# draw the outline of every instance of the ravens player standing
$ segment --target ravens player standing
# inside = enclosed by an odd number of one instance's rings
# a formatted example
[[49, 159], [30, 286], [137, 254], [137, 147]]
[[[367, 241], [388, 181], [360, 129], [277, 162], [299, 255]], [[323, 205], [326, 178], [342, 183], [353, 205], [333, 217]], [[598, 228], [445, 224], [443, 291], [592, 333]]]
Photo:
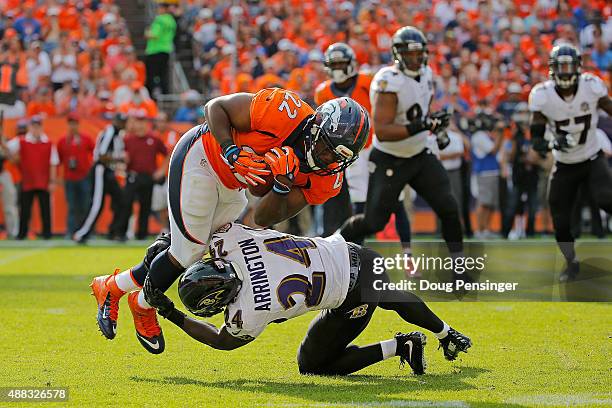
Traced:
[[365, 346], [357, 346], [350, 343], [368, 326], [376, 307], [394, 311], [405, 321], [432, 331], [438, 339], [446, 360], [454, 360], [460, 352], [467, 352], [472, 343], [469, 338], [453, 329], [428, 308], [420, 298], [409, 292], [381, 290], [382, 285], [390, 280], [384, 270], [376, 271], [376, 259], [381, 256], [374, 251], [346, 242], [339, 234], [326, 238], [308, 238], [289, 235], [268, 229], [254, 229], [235, 223], [228, 223], [213, 233], [210, 242], [212, 259], [195, 262], [179, 280], [179, 296], [188, 310], [201, 317], [209, 317], [224, 311], [225, 323], [220, 329], [207, 322], [190, 318], [175, 308], [172, 301], [150, 283], [150, 276], [146, 280], [143, 293], [148, 302], [156, 308], [160, 315], [171, 321], [196, 340], [216, 349], [231, 350], [245, 345], [253, 340], [271, 323], [280, 323], [312, 311], [321, 311], [312, 322], [298, 352], [298, 365], [301, 374], [346, 375], [393, 356], [399, 356], [401, 362], [408, 362], [415, 374], [423, 374], [426, 367], [424, 351], [426, 336], [419, 332], [399, 333], [391, 339]]
[[375, 75], [370, 89], [375, 135], [370, 160], [371, 166], [365, 213], [351, 218], [341, 227], [341, 233], [347, 241], [360, 243], [366, 236], [381, 230], [386, 224], [396, 205], [400, 193], [407, 183], [424, 198], [441, 220], [443, 236], [452, 256], [462, 256], [463, 239], [457, 204], [451, 193], [449, 178], [440, 162], [427, 146], [427, 140], [430, 133], [436, 134], [440, 149], [448, 145], [448, 137], [444, 131], [449, 124], [450, 114], [444, 111], [430, 113], [429, 109], [433, 98], [433, 74], [427, 63], [427, 41], [423, 33], [414, 27], [406, 26], [398, 30], [392, 37], [392, 48], [395, 64], [382, 69]]
[[[588, 183], [598, 205], [608, 213], [612, 213], [612, 178], [596, 135], [596, 128], [598, 120], [598, 109], [604, 110], [608, 115], [612, 115], [612, 103], [605, 84], [601, 79], [591, 74], [581, 72], [581, 55], [577, 48], [566, 43], [553, 48], [549, 58], [550, 80], [536, 85], [532, 90], [529, 97], [529, 105], [532, 115], [530, 128], [533, 148], [544, 157], [552, 146], [555, 163], [551, 176], [548, 198], [552, 215], [556, 241], [567, 262], [566, 266], [559, 279], [563, 282], [574, 279], [580, 270], [574, 247], [574, 238], [571, 232], [571, 213], [579, 187], [584, 183]], [[554, 135], [553, 140], [549, 141], [544, 138], [547, 125]]]

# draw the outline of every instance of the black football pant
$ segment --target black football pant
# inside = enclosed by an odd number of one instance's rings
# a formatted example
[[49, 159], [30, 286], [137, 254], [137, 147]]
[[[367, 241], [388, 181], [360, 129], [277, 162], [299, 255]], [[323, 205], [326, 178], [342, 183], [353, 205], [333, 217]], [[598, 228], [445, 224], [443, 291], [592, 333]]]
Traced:
[[92, 168], [89, 176], [91, 179], [92, 190], [91, 204], [83, 222], [74, 235], [76, 240], [86, 239], [94, 229], [97, 221], [104, 207], [105, 196], [110, 194], [111, 200], [111, 206], [113, 214], [113, 218], [107, 234], [112, 237], [119, 235], [120, 223], [123, 207], [123, 191], [116, 178], [114, 171], [100, 163], [96, 163]]
[[608, 213], [612, 215], [612, 178], [608, 164], [600, 151], [594, 158], [580, 163], [572, 164], [567, 164], [556, 162], [551, 175], [549, 195], [549, 203], [555, 231], [555, 238], [566, 259], [573, 260], [575, 256], [574, 249], [574, 237], [571, 232], [572, 211], [577, 195], [579, 187], [586, 183], [597, 205]]
[[410, 158], [401, 158], [390, 155], [374, 148], [370, 156], [370, 160], [375, 166], [374, 172], [370, 174], [366, 205], [364, 214], [355, 216], [346, 221], [341, 230], [341, 234], [347, 241], [361, 243], [366, 236], [373, 234], [383, 229], [396, 208], [399, 195], [407, 183], [426, 201], [441, 220], [442, 235], [451, 253], [456, 253], [463, 250], [463, 243], [462, 230], [457, 203], [451, 192], [450, 183], [447, 173], [437, 158], [431, 153], [427, 149], [417, 155]]
[[324, 226], [323, 237], [329, 236], [335, 233], [352, 214], [352, 209], [348, 185], [346, 180], [346, 176], [344, 176], [342, 186], [340, 192], [335, 196], [326, 201], [323, 205], [323, 222]]
[[[357, 283], [348, 293], [344, 302], [336, 309], [324, 310], [312, 321], [305, 337], [300, 346], [297, 357], [300, 374], [337, 375], [344, 375], [352, 373], [383, 360], [382, 348], [379, 343], [361, 347], [351, 344], [367, 326], [377, 306], [387, 310], [394, 310], [405, 321], [436, 333], [442, 331], [444, 324], [426, 305], [421, 299], [412, 293], [395, 291], [391, 294], [381, 292], [367, 291], [367, 288], [371, 288], [374, 280], [390, 281], [387, 274], [374, 274], [373, 262], [375, 258], [380, 257], [378, 253], [367, 248], [360, 248], [358, 252], [361, 264]], [[368, 294], [365, 300], [363, 295], [366, 291]]]
[[128, 176], [127, 182], [124, 191], [124, 212], [121, 221], [121, 226], [120, 230], [121, 236], [125, 236], [128, 227], [129, 219], [132, 214], [134, 200], [139, 202], [138, 225], [136, 235], [137, 239], [145, 239], [148, 235], [148, 223], [151, 210], [151, 200], [154, 183], [151, 175], [142, 173], [135, 173], [131, 172]]
[[28, 234], [32, 208], [34, 197], [37, 197], [42, 221], [42, 235], [44, 239], [51, 239], [51, 221], [50, 198], [50, 193], [46, 190], [32, 190], [30, 191], [22, 191], [20, 199], [20, 212], [19, 231], [17, 239], [25, 239]]

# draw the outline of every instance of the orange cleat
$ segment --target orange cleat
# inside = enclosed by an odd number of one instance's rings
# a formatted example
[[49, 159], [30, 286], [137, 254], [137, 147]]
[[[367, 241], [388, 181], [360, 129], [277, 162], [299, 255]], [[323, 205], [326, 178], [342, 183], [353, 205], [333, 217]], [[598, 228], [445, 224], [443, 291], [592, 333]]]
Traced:
[[92, 289], [92, 295], [96, 297], [98, 306], [97, 321], [100, 330], [105, 337], [110, 340], [116, 336], [117, 324], [119, 305], [119, 300], [125, 293], [116, 286], [115, 277], [120, 270], [116, 269], [112, 275], [107, 275], [95, 277], [90, 285]]
[[151, 353], [155, 354], [159, 354], [163, 352], [165, 348], [165, 343], [162, 330], [158, 322], [156, 310], [153, 308], [146, 309], [141, 307], [138, 303], [138, 296], [141, 291], [133, 291], [128, 296], [128, 303], [133, 316], [135, 328], [136, 328], [136, 335], [139, 341], [144, 348]]

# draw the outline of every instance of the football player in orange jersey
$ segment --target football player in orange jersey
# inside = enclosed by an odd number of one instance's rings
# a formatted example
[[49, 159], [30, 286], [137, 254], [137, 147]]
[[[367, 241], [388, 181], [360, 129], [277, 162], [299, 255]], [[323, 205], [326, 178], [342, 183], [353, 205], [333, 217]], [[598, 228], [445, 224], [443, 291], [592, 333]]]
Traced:
[[[320, 84], [315, 91], [315, 104], [320, 105], [332, 99], [343, 96], [349, 96], [359, 103], [370, 113], [371, 105], [369, 94], [372, 77], [367, 74], [358, 72], [355, 52], [349, 45], [340, 42], [329, 45], [324, 55], [324, 62], [325, 70], [330, 79]], [[346, 220], [354, 213], [359, 214], [364, 212], [369, 176], [368, 165], [373, 133], [372, 127], [365, 145], [357, 160], [346, 171], [346, 178], [340, 193], [323, 204], [324, 216], [324, 236], [330, 235], [341, 227]], [[411, 254], [410, 244], [411, 238], [410, 222], [403, 204], [404, 194], [400, 194], [395, 212], [395, 225], [404, 251], [409, 257]], [[411, 276], [417, 273], [412, 265], [405, 271]]]
[[[255, 93], [238, 93], [215, 98], [205, 106], [206, 121], [185, 133], [174, 148], [170, 162], [168, 177], [168, 202], [171, 236], [162, 236], [151, 245], [143, 262], [121, 273], [96, 277], [91, 285], [98, 304], [98, 325], [104, 336], [112, 340], [116, 334], [119, 299], [129, 291], [128, 303], [133, 315], [138, 340], [151, 353], [158, 354], [164, 350], [164, 339], [156, 315], [139, 290], [148, 275], [153, 286], [165, 292], [185, 269], [205, 255], [210, 235], [221, 226], [236, 219], [246, 206], [245, 187], [266, 183], [263, 177], [273, 176], [272, 190], [261, 199], [255, 211], [255, 222], [263, 226], [269, 226], [294, 216], [308, 204], [321, 204], [338, 193], [342, 184], [343, 171], [355, 161], [369, 134], [369, 118], [364, 108], [350, 98], [338, 98], [325, 103], [315, 111], [293, 92], [277, 88], [268, 88]], [[224, 248], [215, 248], [222, 253]]]

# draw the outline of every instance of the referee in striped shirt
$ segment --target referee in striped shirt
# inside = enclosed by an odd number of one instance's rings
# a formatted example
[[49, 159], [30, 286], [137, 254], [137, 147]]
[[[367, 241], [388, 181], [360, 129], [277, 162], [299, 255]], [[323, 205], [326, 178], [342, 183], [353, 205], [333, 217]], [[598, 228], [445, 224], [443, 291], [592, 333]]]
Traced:
[[73, 240], [79, 243], [85, 243], [94, 227], [104, 206], [105, 195], [111, 195], [111, 206], [113, 213], [113, 219], [108, 232], [108, 238], [113, 239], [125, 240], [120, 231], [120, 219], [123, 209], [123, 192], [115, 176], [116, 163], [124, 161], [125, 153], [123, 138], [124, 130], [127, 118], [124, 113], [116, 113], [111, 124], [109, 125], [99, 134], [94, 151], [94, 163], [90, 175], [92, 179], [92, 195], [91, 206], [82, 224], [73, 235]]

